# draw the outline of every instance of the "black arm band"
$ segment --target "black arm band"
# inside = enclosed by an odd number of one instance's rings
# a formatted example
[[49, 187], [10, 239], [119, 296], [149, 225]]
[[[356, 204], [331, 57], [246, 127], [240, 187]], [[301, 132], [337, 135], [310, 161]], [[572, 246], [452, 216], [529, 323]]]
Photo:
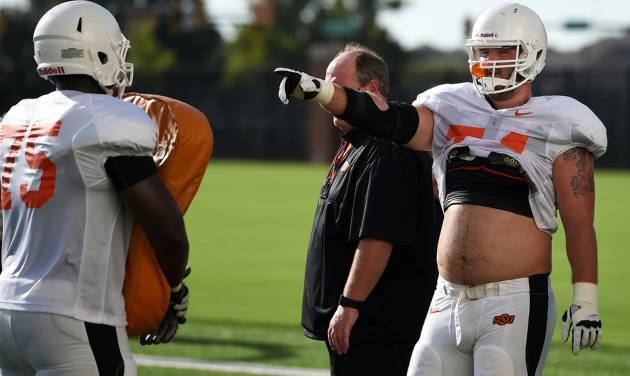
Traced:
[[344, 88], [347, 96], [347, 104], [345, 112], [337, 117], [346, 121], [351, 125], [379, 138], [389, 139], [399, 144], [405, 144], [411, 140], [417, 131], [419, 120], [418, 112], [413, 106], [405, 103], [390, 101], [388, 110], [382, 112], [374, 102], [369, 94], [364, 92], [358, 92], [352, 89]]
[[346, 297], [341, 294], [338, 303], [340, 306], [352, 308], [359, 310], [360, 310], [361, 306], [362, 306], [363, 302], [351, 299]]
[[112, 181], [117, 191], [122, 191], [158, 172], [156, 166], [151, 156], [117, 156], [115, 157], [109, 157], [105, 163], [105, 169], [107, 174]]

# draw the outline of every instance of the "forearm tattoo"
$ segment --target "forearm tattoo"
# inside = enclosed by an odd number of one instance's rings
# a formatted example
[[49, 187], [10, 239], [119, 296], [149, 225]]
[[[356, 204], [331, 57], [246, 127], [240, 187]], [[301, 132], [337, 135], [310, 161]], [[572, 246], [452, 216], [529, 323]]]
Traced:
[[593, 162], [591, 158], [587, 158], [587, 150], [580, 148], [575, 148], [569, 150], [562, 154], [564, 160], [574, 164], [575, 166], [575, 174], [571, 179], [570, 184], [575, 198], [579, 198], [588, 193], [595, 193], [595, 188], [593, 166]]

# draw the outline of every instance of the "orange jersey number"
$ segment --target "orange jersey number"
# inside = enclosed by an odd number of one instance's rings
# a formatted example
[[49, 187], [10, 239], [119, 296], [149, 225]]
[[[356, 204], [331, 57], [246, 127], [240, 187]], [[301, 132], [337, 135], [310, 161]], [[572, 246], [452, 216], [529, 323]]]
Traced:
[[[454, 139], [455, 144], [463, 141], [465, 137], [484, 138], [485, 128], [456, 124], [450, 124], [447, 136], [448, 140]], [[511, 132], [501, 140], [501, 144], [518, 153], [521, 154], [524, 150], [528, 140], [528, 136], [513, 132]]]
[[10, 138], [14, 139], [6, 158], [5, 164], [2, 174], [0, 189], [1, 209], [6, 210], [11, 208], [12, 202], [11, 194], [9, 190], [9, 186], [14, 168], [22, 148], [22, 144], [26, 139], [26, 147], [24, 153], [25, 160], [29, 167], [34, 170], [41, 170], [39, 190], [35, 190], [29, 189], [29, 185], [23, 182], [20, 186], [20, 197], [28, 208], [39, 208], [54, 195], [56, 176], [56, 166], [42, 151], [36, 151], [34, 139], [46, 136], [58, 136], [62, 122], [58, 121], [53, 123], [34, 123], [28, 133], [29, 128], [27, 124], [18, 125], [4, 124], [0, 132], [0, 141]]

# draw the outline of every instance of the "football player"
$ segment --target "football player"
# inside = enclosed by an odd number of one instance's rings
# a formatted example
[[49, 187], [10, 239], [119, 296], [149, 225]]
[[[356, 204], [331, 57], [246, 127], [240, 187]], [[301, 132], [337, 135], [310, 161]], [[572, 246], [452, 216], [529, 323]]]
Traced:
[[124, 60], [130, 43], [123, 35], [116, 20], [105, 8], [88, 1], [69, 1], [50, 9], [39, 21], [33, 36], [38, 75], [54, 83], [57, 90], [36, 99], [26, 99], [13, 106], [3, 119], [0, 134], [1, 202], [4, 227], [0, 281], [0, 374], [15, 375], [136, 375], [136, 370], [125, 333], [126, 317], [122, 292], [128, 243], [133, 221], [139, 223], [156, 251], [157, 258], [172, 290], [170, 306], [159, 329], [144, 339], [151, 343], [168, 341], [185, 317], [188, 289], [182, 282], [188, 257], [188, 241], [182, 217], [175, 201], [157, 174], [152, 155], [156, 142], [156, 126], [141, 108], [118, 99], [132, 82], [133, 66]]
[[283, 77], [278, 97], [286, 103], [288, 96], [315, 100], [336, 116], [377, 136], [388, 138], [412, 148], [433, 151], [434, 166], [445, 216], [438, 247], [437, 260], [440, 274], [431, 306], [410, 364], [408, 375], [541, 375], [555, 321], [555, 302], [549, 280], [551, 268], [551, 236], [557, 230], [556, 211], [560, 211], [566, 234], [566, 250], [572, 271], [573, 301], [562, 317], [562, 339], [572, 338], [572, 351], [576, 354], [584, 347], [597, 348], [601, 339], [601, 322], [597, 306], [597, 253], [594, 226], [594, 159], [605, 153], [607, 145], [606, 131], [600, 120], [585, 106], [572, 98], [560, 96], [536, 97], [532, 95], [532, 82], [544, 67], [547, 48], [546, 30], [538, 15], [523, 5], [502, 3], [486, 10], [477, 20], [467, 44], [472, 82], [438, 86], [420, 94], [412, 105], [389, 102], [282, 67], [275, 71]]

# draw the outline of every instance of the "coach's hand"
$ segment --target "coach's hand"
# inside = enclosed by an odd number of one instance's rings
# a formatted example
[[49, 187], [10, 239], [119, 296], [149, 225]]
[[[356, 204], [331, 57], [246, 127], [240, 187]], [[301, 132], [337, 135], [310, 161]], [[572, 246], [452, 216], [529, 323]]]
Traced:
[[564, 313], [562, 317], [561, 336], [562, 341], [566, 342], [572, 333], [572, 352], [576, 355], [583, 348], [589, 347], [594, 350], [600, 345], [602, 334], [602, 323], [599, 315], [597, 311], [597, 298], [596, 285], [589, 283], [574, 283], [574, 301]]
[[333, 350], [340, 355], [347, 353], [350, 343], [350, 337], [351, 331], [359, 316], [359, 310], [348, 307], [344, 307], [340, 305], [331, 319], [327, 333], [328, 337], [328, 342]]
[[286, 68], [277, 68], [273, 71], [283, 78], [280, 84], [278, 94], [279, 98], [285, 105], [289, 103], [289, 96], [304, 100], [309, 100], [313, 99], [324, 105], [329, 103], [334, 93], [334, 84], [330, 82], [314, 77], [302, 72]]

